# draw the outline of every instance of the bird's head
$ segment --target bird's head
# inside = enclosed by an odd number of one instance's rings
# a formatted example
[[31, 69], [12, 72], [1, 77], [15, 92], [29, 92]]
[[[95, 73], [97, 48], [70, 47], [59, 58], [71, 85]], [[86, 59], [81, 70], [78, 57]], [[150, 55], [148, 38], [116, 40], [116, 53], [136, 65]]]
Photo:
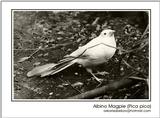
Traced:
[[102, 31], [100, 35], [100, 36], [105, 37], [110, 37], [114, 36], [114, 34], [115, 30], [107, 29], [106, 29]]

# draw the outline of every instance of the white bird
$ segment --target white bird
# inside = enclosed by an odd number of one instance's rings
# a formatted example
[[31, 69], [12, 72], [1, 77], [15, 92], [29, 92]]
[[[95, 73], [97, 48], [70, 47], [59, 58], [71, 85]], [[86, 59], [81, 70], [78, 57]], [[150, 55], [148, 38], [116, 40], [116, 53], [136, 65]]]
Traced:
[[50, 75], [53, 75], [59, 72], [76, 63], [80, 64], [81, 65], [86, 68], [87, 72], [89, 72], [99, 83], [100, 81], [100, 79], [96, 77], [92, 71], [92, 67], [100, 64], [104, 63], [114, 55], [116, 50], [116, 43], [115, 39], [114, 34], [115, 31], [110, 29], [106, 29], [102, 31], [99, 36], [93, 39], [85, 45], [79, 48], [75, 51], [71, 53], [72, 54], [66, 56], [56, 64], [50, 63], [52, 64], [47, 64], [42, 66], [36, 67], [27, 73], [28, 78], [29, 77], [37, 75], [39, 75], [42, 77]]

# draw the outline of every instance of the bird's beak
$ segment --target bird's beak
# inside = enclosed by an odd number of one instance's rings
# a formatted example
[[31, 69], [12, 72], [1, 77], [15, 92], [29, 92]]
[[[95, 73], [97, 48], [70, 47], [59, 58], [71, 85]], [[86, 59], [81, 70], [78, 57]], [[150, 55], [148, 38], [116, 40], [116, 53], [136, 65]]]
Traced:
[[109, 34], [110, 37], [114, 35], [115, 30], [112, 30]]
[[116, 30], [112, 30], [113, 34], [115, 31]]

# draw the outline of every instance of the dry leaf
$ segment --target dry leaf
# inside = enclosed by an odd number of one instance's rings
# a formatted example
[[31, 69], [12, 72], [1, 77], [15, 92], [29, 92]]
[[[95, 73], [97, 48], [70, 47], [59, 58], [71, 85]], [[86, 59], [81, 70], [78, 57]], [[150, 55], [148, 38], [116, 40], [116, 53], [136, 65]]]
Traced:
[[82, 82], [77, 82], [71, 85], [74, 87], [80, 87], [84, 85]]
[[29, 57], [24, 57], [20, 59], [19, 60], [18, 62], [20, 62], [18, 63], [23, 62], [27, 60], [31, 58]]

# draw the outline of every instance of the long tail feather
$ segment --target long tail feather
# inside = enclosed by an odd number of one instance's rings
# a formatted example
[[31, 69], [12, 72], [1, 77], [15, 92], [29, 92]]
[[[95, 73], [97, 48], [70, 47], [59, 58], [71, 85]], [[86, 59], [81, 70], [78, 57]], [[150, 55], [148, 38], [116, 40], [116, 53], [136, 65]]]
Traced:
[[29, 77], [36, 76], [41, 76], [42, 77], [55, 74], [61, 71], [75, 63], [74, 58], [67, 58], [62, 60], [61, 60], [56, 64], [53, 63], [44, 65], [37, 67], [36, 67], [27, 73], [28, 78]]
[[52, 70], [42, 73], [41, 76], [42, 77], [50, 75], [53, 75], [67, 68], [75, 63], [75, 61], [69, 61], [71, 62], [67, 62], [60, 65], [56, 66], [57, 67], [52, 69]]
[[61, 60], [56, 64], [60, 64], [68, 62], [66, 61], [71, 61], [75, 59], [76, 58], [71, 57], [67, 57], [69, 58], [65, 58]]
[[40, 74], [42, 73], [50, 70], [58, 64], [51, 63], [49, 64], [48, 64], [40, 66], [34, 68], [30, 71], [27, 73], [28, 78], [29, 77], [42, 75]]

